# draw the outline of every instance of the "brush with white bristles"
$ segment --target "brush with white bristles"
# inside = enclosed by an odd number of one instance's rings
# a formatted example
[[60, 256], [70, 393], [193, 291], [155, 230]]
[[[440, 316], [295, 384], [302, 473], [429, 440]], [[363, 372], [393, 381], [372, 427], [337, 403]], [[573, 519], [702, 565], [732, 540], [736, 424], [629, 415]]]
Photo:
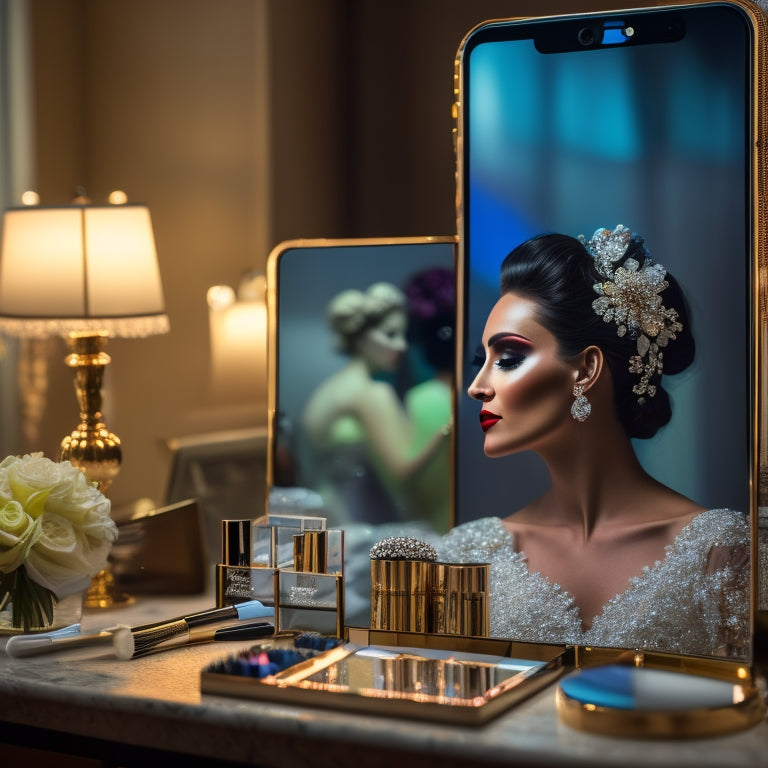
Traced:
[[245, 603], [217, 608], [178, 618], [134, 627], [119, 625], [91, 633], [73, 634], [71, 628], [50, 633], [12, 636], [7, 641], [5, 651], [12, 657], [27, 657], [89, 646], [110, 646], [119, 659], [131, 659], [155, 651], [200, 642], [227, 640], [244, 640], [274, 634], [274, 625], [266, 619], [274, 617], [274, 608], [254, 600]]

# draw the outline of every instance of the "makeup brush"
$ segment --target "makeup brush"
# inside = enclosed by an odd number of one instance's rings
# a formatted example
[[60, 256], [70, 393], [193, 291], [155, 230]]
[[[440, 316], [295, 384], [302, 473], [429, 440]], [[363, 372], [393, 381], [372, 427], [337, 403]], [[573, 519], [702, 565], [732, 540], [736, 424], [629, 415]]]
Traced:
[[118, 658], [124, 660], [136, 658], [150, 653], [195, 643], [226, 640], [249, 640], [274, 634], [274, 625], [268, 621], [232, 623], [231, 619], [197, 626], [190, 626], [182, 619], [165, 625], [146, 629], [119, 627], [113, 634], [113, 649]]
[[[132, 659], [155, 651], [214, 640], [232, 639], [241, 625], [233, 620], [232, 611], [225, 608], [218, 608], [213, 610], [165, 622], [132, 627], [127, 632], [124, 627], [115, 632], [114, 645], [115, 652], [120, 659]], [[237, 610], [236, 616], [240, 621], [275, 616], [274, 608], [262, 605], [257, 599], [251, 602], [229, 607]], [[262, 622], [264, 628], [261, 636], [274, 634], [274, 626], [268, 622]]]
[[[256, 621], [274, 616], [274, 608], [254, 599], [244, 603], [209, 610], [168, 620], [132, 627], [120, 625], [85, 634], [71, 634], [71, 628], [50, 633], [12, 636], [8, 639], [5, 649], [9, 656], [26, 657], [89, 646], [111, 646], [119, 658], [126, 659], [168, 647], [175, 647], [194, 642], [231, 639], [245, 639], [272, 634], [275, 628], [269, 621]], [[251, 632], [249, 637], [235, 637], [238, 631], [242, 633]], [[136, 642], [134, 632], [140, 640]]]

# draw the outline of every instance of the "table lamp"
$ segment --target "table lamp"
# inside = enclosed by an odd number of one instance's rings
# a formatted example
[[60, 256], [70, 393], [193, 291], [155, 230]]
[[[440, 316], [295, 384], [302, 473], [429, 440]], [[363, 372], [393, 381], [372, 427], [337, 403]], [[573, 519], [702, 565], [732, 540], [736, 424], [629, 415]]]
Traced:
[[120, 468], [122, 453], [119, 440], [102, 421], [102, 386], [105, 366], [111, 361], [104, 349], [108, 337], [140, 337], [169, 332], [169, 322], [165, 310], [150, 213], [145, 205], [129, 204], [94, 205], [80, 202], [69, 205], [53, 207], [35, 205], [8, 209], [4, 212], [0, 261], [0, 332], [17, 337], [40, 337], [61, 336], [67, 339], [69, 350], [65, 362], [74, 372], [76, 395], [80, 411], [80, 422], [73, 432], [62, 440], [60, 458], [82, 468], [89, 480], [97, 482], [105, 494]]

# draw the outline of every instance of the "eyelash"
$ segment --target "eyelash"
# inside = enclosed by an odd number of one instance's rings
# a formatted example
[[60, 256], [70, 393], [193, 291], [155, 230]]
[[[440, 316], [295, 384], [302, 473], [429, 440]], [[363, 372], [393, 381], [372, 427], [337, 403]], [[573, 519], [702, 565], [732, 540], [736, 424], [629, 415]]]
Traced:
[[[496, 368], [504, 372], [513, 370], [520, 366], [526, 359], [526, 355], [522, 353], [506, 351], [494, 362]], [[485, 363], [485, 357], [478, 353], [473, 357], [472, 366], [476, 375]]]
[[505, 352], [495, 361], [494, 365], [501, 371], [508, 371], [513, 370], [520, 366], [525, 361], [526, 357], [523, 353]]

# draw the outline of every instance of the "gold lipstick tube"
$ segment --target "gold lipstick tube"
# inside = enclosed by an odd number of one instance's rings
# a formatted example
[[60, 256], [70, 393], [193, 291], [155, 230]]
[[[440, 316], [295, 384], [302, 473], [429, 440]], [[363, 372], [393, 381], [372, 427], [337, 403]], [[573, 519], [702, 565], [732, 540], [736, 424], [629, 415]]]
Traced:
[[308, 530], [293, 536], [294, 550], [294, 571], [320, 573], [326, 573], [328, 569], [328, 531]]
[[488, 594], [489, 564], [468, 564], [434, 563], [433, 576], [430, 586], [429, 602], [430, 632], [466, 636], [487, 636], [489, 631], [489, 615]]
[[426, 632], [428, 628], [428, 612], [427, 605], [429, 580], [432, 563], [418, 560], [395, 560], [371, 559], [371, 629], [416, 632]]

